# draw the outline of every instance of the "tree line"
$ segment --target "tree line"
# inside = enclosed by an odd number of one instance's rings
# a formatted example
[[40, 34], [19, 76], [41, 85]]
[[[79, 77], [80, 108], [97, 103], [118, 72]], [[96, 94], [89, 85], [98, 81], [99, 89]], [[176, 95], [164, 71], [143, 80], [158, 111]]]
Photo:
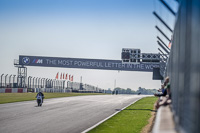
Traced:
[[157, 89], [147, 89], [140, 87], [136, 91], [131, 89], [132, 88], [123, 89], [125, 88], [116, 87], [113, 91], [110, 89], [106, 90], [106, 93], [121, 94], [139, 94], [150, 95], [154, 95], [152, 94], [157, 93]]

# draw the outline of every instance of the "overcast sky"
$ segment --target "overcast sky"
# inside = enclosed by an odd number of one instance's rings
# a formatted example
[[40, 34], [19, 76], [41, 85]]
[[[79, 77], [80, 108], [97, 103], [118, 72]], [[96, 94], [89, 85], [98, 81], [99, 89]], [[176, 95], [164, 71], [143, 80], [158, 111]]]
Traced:
[[[14, 59], [18, 59], [20, 55], [42, 56], [57, 57], [85, 58], [96, 59], [110, 59], [121, 60], [121, 48], [139, 48], [143, 52], [158, 53], [158, 47], [156, 37], [158, 35], [168, 44], [165, 38], [162, 37], [154, 27], [158, 25], [170, 38], [171, 34], [158, 20], [156, 20], [152, 13], [155, 9], [164, 20], [168, 22], [171, 28], [173, 28], [175, 19], [161, 4], [158, 0], [0, 0], [0, 74], [17, 74], [17, 68], [13, 66]], [[73, 69], [71, 68], [54, 68], [32, 67], [28, 67], [28, 76], [54, 79], [57, 72], [74, 75], [74, 82], [80, 82], [81, 75], [83, 83], [90, 84], [104, 89], [113, 88], [115, 79], [117, 87], [128, 88], [135, 90], [139, 87], [152, 88], [159, 88], [162, 82], [158, 81], [152, 80], [152, 73], [148, 72], [134, 72], [99, 70]], [[171, 5], [174, 10], [177, 9], [176, 3], [169, 0], [167, 2]]]

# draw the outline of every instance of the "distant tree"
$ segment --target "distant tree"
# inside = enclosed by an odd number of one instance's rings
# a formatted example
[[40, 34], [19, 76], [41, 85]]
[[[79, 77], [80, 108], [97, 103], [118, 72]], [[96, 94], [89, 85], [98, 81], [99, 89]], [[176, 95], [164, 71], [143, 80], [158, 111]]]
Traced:
[[131, 93], [132, 94], [136, 94], [136, 91], [132, 90]]
[[[113, 91], [116, 95], [116, 93], [121, 94], [140, 94], [138, 93], [146, 95], [152, 95], [157, 92], [157, 89], [147, 89], [140, 87], [137, 88], [139, 89], [135, 91], [130, 88], [125, 89], [118, 87], [116, 87], [116, 89], [115, 87]], [[107, 93], [111, 93], [112, 92], [110, 88], [107, 88], [109, 89], [104, 91]]]
[[126, 90], [124, 89], [122, 89], [121, 92], [121, 94], [126, 94]]
[[127, 94], [131, 94], [131, 91], [133, 91], [129, 88], [127, 88], [126, 91]]
[[139, 93], [149, 95], [154, 95], [152, 94], [156, 93], [157, 90], [155, 89], [146, 89], [141, 87], [140, 86], [136, 92]]

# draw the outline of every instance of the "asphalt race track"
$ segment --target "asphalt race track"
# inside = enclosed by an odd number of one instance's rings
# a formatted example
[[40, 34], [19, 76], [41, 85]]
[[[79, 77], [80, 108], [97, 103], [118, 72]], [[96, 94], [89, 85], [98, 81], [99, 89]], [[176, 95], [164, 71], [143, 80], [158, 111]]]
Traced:
[[116, 111], [145, 96], [133, 95], [100, 95], [96, 96], [81, 96], [61, 98], [45, 99], [42, 107], [37, 107], [36, 100], [34, 101], [21, 102], [4, 104], [0, 104], [0, 133], [79, 133], [89, 128], [97, 123], [102, 120], [116, 112]]

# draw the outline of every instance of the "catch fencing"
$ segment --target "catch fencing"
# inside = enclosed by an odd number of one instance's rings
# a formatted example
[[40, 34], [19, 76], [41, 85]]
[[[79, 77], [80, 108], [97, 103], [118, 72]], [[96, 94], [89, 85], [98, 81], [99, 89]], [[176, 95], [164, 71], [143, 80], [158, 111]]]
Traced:
[[200, 129], [200, 0], [179, 0], [180, 5], [173, 35], [172, 47], [169, 58], [166, 71], [166, 75], [170, 76], [170, 81], [172, 96], [172, 109], [174, 113], [177, 126], [179, 132], [188, 133], [199, 133]]
[[[73, 82], [64, 80], [60, 80], [44, 78], [33, 77], [29, 76], [26, 81], [25, 87], [21, 87], [19, 82], [20, 82], [16, 75], [11, 75], [5, 74], [7, 75], [1, 74], [0, 81], [0, 93], [6, 93], [25, 92], [38, 92], [42, 90], [42, 91], [47, 92], [71, 92], [90, 93], [103, 93], [105, 90], [95, 86], [90, 85], [77, 82]], [[28, 90], [26, 91], [24, 90], [22, 91], [21, 92], [21, 88], [25, 88]]]

